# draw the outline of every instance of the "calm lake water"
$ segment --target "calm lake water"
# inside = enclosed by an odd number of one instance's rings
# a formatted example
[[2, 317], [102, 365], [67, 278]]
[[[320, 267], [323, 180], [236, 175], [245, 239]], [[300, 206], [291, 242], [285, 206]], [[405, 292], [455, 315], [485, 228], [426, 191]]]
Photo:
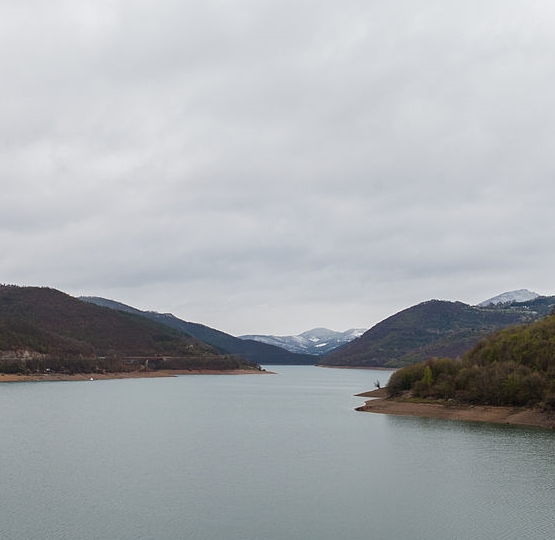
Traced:
[[365, 400], [352, 394], [372, 389], [377, 378], [384, 384], [389, 374], [382, 371], [329, 369], [303, 366], [270, 366], [277, 375], [221, 376], [182, 376], [177, 378], [45, 383], [10, 383], [0, 385], [0, 538], [7, 540], [141, 540], [295, 540], [361, 540], [473, 540], [484, 539], [547, 540], [555, 529], [555, 431], [380, 415], [353, 411]]

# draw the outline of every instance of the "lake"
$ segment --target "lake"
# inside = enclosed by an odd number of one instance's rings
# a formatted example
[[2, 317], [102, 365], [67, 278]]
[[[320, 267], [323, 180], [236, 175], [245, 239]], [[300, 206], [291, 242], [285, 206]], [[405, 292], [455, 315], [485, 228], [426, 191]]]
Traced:
[[8, 540], [176, 540], [336, 540], [340, 538], [375, 540], [473, 540], [482, 539], [546, 540], [555, 531], [555, 432], [549, 430], [380, 415], [352, 410], [365, 401], [353, 394], [373, 389], [376, 379], [385, 384], [390, 372], [366, 370], [327, 369], [308, 366], [267, 366], [275, 375], [206, 375], [169, 378], [70, 382], [10, 383], [0, 384], [0, 538]]

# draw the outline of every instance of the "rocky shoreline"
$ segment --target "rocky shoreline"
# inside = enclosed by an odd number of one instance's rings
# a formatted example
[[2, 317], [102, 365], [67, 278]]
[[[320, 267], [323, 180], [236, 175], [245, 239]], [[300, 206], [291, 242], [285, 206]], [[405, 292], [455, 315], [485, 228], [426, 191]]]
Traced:
[[396, 415], [464, 421], [485, 422], [555, 429], [555, 415], [536, 408], [532, 409], [517, 407], [480, 406], [443, 403], [423, 402], [400, 398], [388, 398], [385, 389], [380, 389], [373, 391], [356, 394], [362, 397], [372, 397], [362, 406], [355, 409], [359, 411]]

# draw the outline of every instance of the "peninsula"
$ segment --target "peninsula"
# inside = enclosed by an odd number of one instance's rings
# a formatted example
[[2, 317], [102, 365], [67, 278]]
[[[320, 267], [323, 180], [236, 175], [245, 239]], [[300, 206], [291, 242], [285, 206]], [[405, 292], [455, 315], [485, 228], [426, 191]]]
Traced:
[[494, 333], [482, 339], [460, 359], [434, 358], [401, 368], [392, 374], [385, 389], [361, 394], [371, 398], [359, 410], [389, 414], [502, 423], [555, 428], [555, 313], [533, 323], [513, 326]]

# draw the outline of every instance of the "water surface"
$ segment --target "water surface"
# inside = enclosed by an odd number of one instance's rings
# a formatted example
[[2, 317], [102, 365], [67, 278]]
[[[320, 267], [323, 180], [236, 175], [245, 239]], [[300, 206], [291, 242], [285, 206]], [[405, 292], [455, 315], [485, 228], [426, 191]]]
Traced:
[[555, 528], [555, 433], [548, 430], [380, 415], [353, 411], [365, 399], [352, 396], [388, 379], [384, 371], [327, 369], [308, 366], [271, 366], [276, 375], [181, 376], [176, 378], [44, 383], [13, 383], [0, 385], [0, 538], [15, 540], [171, 539], [212, 540], [322, 540], [342, 538], [378, 540], [420, 539], [425, 540], [465, 539], [546, 540]]

